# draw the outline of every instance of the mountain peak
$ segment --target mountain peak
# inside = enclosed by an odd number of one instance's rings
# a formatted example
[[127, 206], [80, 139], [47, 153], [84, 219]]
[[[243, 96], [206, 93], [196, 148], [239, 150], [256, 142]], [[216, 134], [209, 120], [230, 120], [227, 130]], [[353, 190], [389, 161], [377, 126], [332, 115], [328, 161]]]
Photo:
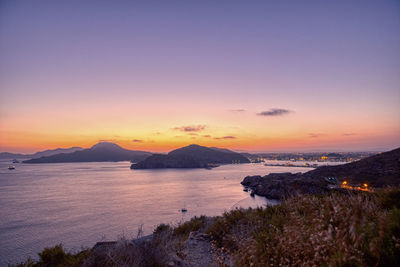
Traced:
[[116, 144], [115, 143], [103, 141], [104, 142], [100, 142], [96, 144], [91, 147], [92, 150], [99, 149], [123, 149], [123, 148]]

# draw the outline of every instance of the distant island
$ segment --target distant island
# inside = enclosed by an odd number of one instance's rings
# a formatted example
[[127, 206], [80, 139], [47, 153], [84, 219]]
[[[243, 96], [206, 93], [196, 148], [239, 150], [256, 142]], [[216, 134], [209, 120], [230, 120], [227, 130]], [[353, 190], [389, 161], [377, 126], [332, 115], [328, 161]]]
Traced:
[[23, 161], [23, 163], [56, 163], [79, 162], [87, 162], [124, 161], [140, 161], [152, 155], [152, 153], [143, 151], [138, 151], [125, 149], [114, 143], [108, 142], [101, 142], [88, 149], [79, 150], [71, 153], [59, 153], [54, 155], [41, 157]]
[[300, 194], [319, 194], [328, 192], [332, 189], [340, 189], [343, 182], [345, 188], [353, 187], [368, 190], [368, 187], [378, 188], [388, 186], [400, 186], [400, 148], [395, 149], [353, 162], [341, 165], [331, 166], [322, 166], [305, 173], [272, 173], [265, 176], [248, 176], [241, 182], [243, 186], [248, 187], [255, 194], [269, 198], [276, 199], [281, 199]]
[[218, 164], [246, 163], [250, 162], [248, 158], [238, 153], [226, 149], [211, 147], [206, 147], [194, 144], [171, 151], [167, 154], [155, 154], [137, 163], [131, 165], [131, 169], [149, 169], [172, 168], [209, 168], [214, 167]]
[[85, 148], [79, 147], [73, 147], [69, 148], [63, 148], [51, 149], [30, 154], [8, 153], [10, 152], [0, 152], [0, 159], [31, 159], [38, 158], [46, 156], [50, 156], [62, 153], [71, 153], [77, 151], [83, 150]]

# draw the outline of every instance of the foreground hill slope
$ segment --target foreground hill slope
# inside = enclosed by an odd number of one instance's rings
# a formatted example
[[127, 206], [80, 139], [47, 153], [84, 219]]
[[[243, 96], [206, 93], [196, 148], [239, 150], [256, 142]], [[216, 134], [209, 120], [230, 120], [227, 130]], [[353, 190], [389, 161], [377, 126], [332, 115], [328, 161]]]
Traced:
[[76, 151], [72, 153], [62, 153], [50, 156], [48, 156], [27, 160], [22, 162], [27, 163], [54, 163], [77, 162], [92, 162], [115, 161], [130, 161], [128, 160], [138, 161], [142, 160], [151, 155], [150, 152], [139, 151], [129, 150], [123, 148], [116, 144], [108, 142], [100, 142], [89, 149], [85, 149], [80, 151]]
[[241, 163], [249, 163], [249, 160], [245, 157], [238, 153], [225, 149], [210, 148], [193, 144], [188, 146], [177, 149], [170, 152], [166, 155], [158, 154], [151, 156], [140, 162], [131, 166], [132, 169], [143, 169], [166, 168], [202, 168], [206, 167], [210, 164], [218, 164]]

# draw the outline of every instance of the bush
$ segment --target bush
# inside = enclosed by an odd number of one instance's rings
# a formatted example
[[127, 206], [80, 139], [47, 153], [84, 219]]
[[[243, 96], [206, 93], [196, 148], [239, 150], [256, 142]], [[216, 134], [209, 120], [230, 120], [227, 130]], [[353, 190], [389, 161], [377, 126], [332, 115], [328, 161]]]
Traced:
[[17, 264], [16, 266], [23, 267], [23, 266], [30, 267], [54, 267], [81, 266], [83, 265], [83, 262], [90, 252], [87, 248], [75, 254], [69, 253], [71, 252], [66, 252], [62, 246], [62, 243], [50, 248], [45, 248], [42, 252], [38, 253], [39, 257], [39, 261], [35, 262], [30, 258], [24, 263]]
[[187, 239], [190, 233], [191, 232], [198, 231], [206, 226], [208, 219], [206, 216], [202, 216], [198, 217], [196, 216], [191, 219], [191, 220], [178, 225], [173, 231], [173, 234], [176, 236], [182, 237], [183, 239]]

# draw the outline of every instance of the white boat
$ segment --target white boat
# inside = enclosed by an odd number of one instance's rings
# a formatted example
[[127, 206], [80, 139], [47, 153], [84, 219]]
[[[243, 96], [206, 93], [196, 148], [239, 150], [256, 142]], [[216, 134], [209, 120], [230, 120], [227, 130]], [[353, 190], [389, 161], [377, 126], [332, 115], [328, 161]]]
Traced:
[[13, 166], [9, 166], [8, 169], [10, 170], [14, 170], [16, 168]]

